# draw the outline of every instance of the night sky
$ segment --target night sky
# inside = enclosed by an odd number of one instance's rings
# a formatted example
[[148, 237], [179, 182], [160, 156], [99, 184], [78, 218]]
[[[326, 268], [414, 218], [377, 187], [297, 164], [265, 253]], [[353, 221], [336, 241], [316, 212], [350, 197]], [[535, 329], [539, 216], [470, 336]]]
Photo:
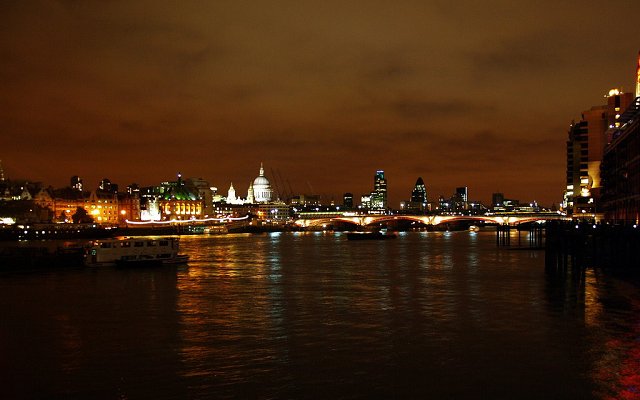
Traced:
[[231, 181], [242, 197], [264, 161], [266, 174], [274, 184], [274, 173], [296, 193], [316, 193], [340, 203], [344, 192], [352, 192], [357, 197], [372, 190], [375, 169], [384, 169], [388, 180], [390, 205], [396, 209], [400, 200], [407, 199], [418, 176], [423, 177], [431, 200], [451, 195], [457, 186], [468, 186], [471, 199], [490, 202], [492, 192], [501, 191], [507, 197], [549, 205], [560, 202], [565, 178], [565, 143], [569, 124], [584, 110], [604, 102], [603, 95], [614, 86], [633, 92], [636, 59], [640, 45], [640, 1], [374, 1], [360, 2], [330, 1], [43, 1], [7, 0], [0, 2], [0, 157], [6, 176], [65, 186], [72, 175], [80, 175], [91, 190], [105, 176], [122, 187], [134, 181], [144, 186], [175, 179], [176, 174], [205, 178], [225, 195]]

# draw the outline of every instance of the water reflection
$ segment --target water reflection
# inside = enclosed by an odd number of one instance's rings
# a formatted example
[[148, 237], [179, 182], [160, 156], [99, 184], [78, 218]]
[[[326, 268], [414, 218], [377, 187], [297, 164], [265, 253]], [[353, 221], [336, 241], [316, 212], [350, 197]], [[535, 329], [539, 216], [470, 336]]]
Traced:
[[[638, 316], [640, 311], [640, 301], [637, 294], [639, 277], [633, 277], [631, 284], [628, 277], [622, 281], [608, 277], [599, 276], [600, 280], [596, 281], [597, 274], [587, 271], [587, 285], [585, 291], [585, 322], [592, 327], [592, 340], [594, 344], [591, 354], [594, 359], [592, 375], [599, 397], [609, 399], [640, 399], [640, 320]], [[606, 290], [606, 297], [601, 297], [602, 290]]]
[[[430, 371], [436, 381], [449, 379], [467, 366], [468, 350], [476, 357], [494, 347], [486, 356], [500, 352], [505, 332], [522, 336], [531, 326], [530, 316], [540, 312], [529, 296], [535, 297], [541, 281], [531, 280], [530, 271], [514, 271], [529, 254], [498, 251], [480, 235], [455, 232], [405, 235], [387, 243], [351, 243], [339, 235], [319, 232], [306, 234], [253, 236], [242, 242], [212, 239], [198, 244], [198, 251], [208, 251], [214, 255], [210, 262], [194, 268], [210, 270], [232, 269], [233, 273], [203, 275], [200, 286], [194, 286], [192, 273], [180, 286], [179, 310], [183, 316], [184, 360], [192, 374], [216, 387], [225, 382], [233, 388], [241, 387], [250, 395], [261, 386], [295, 397], [324, 381], [331, 393], [363, 390], [363, 383], [371, 390], [397, 390], [406, 379]], [[379, 370], [382, 365], [395, 371], [392, 378]], [[219, 253], [236, 255], [234, 260], [223, 259]], [[521, 362], [534, 356], [519, 352]], [[514, 310], [521, 309], [522, 318], [513, 314]], [[436, 361], [437, 369], [426, 360]], [[238, 394], [229, 389], [228, 397]], [[481, 355], [479, 360], [491, 360]]]
[[543, 252], [496, 248], [494, 233], [426, 232], [404, 234], [389, 242], [350, 242], [341, 233], [309, 233], [183, 237], [180, 244], [192, 260], [187, 268], [136, 270], [98, 269], [0, 277], [0, 303], [3, 320], [0, 330], [2, 398], [36, 397], [295, 398], [476, 398], [480, 390], [485, 398], [632, 398], [637, 393], [640, 335], [638, 278], [616, 276], [596, 270], [545, 270]]
[[[574, 321], [577, 326], [581, 321], [585, 327], [582, 335], [574, 334], [576, 340], [565, 344], [576, 349], [576, 343], [580, 344], [586, 361], [586, 373], [590, 380], [587, 384], [595, 398], [612, 399], [640, 399], [640, 321], [639, 317], [640, 298], [638, 290], [640, 286], [640, 275], [627, 273], [622, 275], [616, 270], [605, 271], [595, 268], [587, 269], [569, 265], [563, 268], [547, 269], [549, 302], [554, 312], [561, 313], [564, 321]], [[585, 340], [579, 341], [582, 336]]]
[[[112, 268], [103, 268], [7, 275], [0, 277], [0, 303], [2, 318], [0, 329], [0, 398], [138, 398], [148, 394], [148, 381], [175, 375], [180, 366], [175, 350], [177, 326], [176, 309], [176, 270], [163, 268], [153, 271], [129, 271]], [[186, 395], [180, 381], [167, 379], [154, 382], [157, 398], [174, 398]]]

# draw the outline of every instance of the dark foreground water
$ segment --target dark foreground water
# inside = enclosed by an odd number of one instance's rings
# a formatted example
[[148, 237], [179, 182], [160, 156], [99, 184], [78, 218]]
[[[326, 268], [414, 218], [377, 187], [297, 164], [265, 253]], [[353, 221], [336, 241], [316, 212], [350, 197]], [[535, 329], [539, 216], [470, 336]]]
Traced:
[[349, 242], [343, 234], [324, 233], [244, 235], [182, 237], [183, 250], [193, 258], [188, 267], [124, 270], [108, 268], [20, 272], [0, 272], [0, 398], [142, 399], [205, 398], [390, 398], [545, 399], [640, 398], [640, 295], [637, 277], [615, 277], [590, 269], [583, 275], [545, 272], [543, 251], [497, 249], [493, 233], [451, 233], [407, 233], [392, 241]]

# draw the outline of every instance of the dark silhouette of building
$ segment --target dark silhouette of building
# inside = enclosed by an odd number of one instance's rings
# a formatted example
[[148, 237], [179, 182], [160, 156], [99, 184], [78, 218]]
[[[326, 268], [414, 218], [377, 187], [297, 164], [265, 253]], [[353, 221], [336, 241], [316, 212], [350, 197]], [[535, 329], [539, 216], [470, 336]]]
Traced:
[[78, 176], [74, 176], [70, 178], [70, 187], [74, 190], [80, 192], [84, 191], [83, 190], [83, 183], [82, 179]]
[[611, 139], [605, 150], [601, 167], [602, 183], [602, 195], [601, 200], [604, 219], [609, 221], [631, 223], [636, 224], [640, 222], [640, 97], [636, 97], [634, 101], [619, 118], [620, 126], [609, 132]]
[[411, 198], [406, 208], [410, 212], [417, 212], [421, 213], [427, 210], [428, 201], [426, 187], [422, 178], [418, 177], [411, 194]]
[[348, 192], [343, 194], [343, 207], [347, 209], [353, 209], [353, 194]]
[[505, 198], [503, 193], [502, 193], [497, 192], [492, 194], [492, 208], [501, 207], [504, 205]]

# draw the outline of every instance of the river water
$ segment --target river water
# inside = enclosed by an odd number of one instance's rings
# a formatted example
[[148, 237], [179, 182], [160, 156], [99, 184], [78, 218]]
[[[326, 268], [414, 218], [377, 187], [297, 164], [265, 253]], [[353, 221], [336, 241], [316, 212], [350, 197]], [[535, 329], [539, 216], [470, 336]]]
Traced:
[[0, 398], [138, 399], [143, 398], [316, 398], [323, 399], [384, 398], [541, 399], [640, 398], [640, 279], [636, 276], [616, 276], [591, 268], [583, 274], [546, 271], [543, 251], [496, 248], [495, 233], [446, 232], [402, 233], [396, 240], [351, 242], [344, 234], [316, 232], [181, 237], [182, 251], [192, 256], [188, 266], [145, 269], [87, 268], [26, 271], [6, 266], [0, 274]]

